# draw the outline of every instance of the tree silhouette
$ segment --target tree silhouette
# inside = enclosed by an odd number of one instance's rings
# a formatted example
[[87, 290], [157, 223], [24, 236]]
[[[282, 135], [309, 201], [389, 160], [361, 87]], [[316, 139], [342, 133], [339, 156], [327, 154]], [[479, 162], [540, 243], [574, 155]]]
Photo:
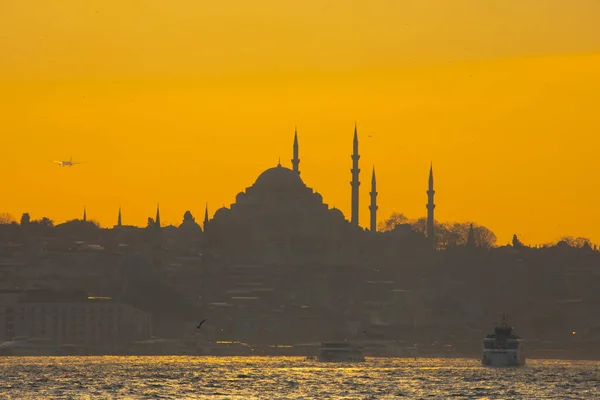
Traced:
[[516, 234], [514, 234], [512, 240], [512, 246], [515, 248], [522, 248], [524, 247], [522, 243], [518, 238]]
[[570, 247], [577, 248], [589, 247], [590, 248], [592, 247], [590, 239], [583, 237], [579, 237], [565, 236], [560, 239], [555, 245], [557, 245], [562, 242], [563, 242]]
[[441, 231], [440, 234], [444, 234], [445, 233], [447, 237], [446, 241], [448, 246], [459, 246], [467, 244], [469, 232], [471, 224], [469, 223], [452, 223], [450, 224], [443, 224], [445, 230]]
[[54, 221], [46, 217], [43, 217], [41, 220], [33, 221], [43, 226], [48, 228], [52, 228], [54, 225]]
[[15, 222], [14, 218], [8, 213], [0, 213], [0, 224], [10, 224], [14, 222]]
[[[497, 240], [496, 236], [491, 230], [484, 226], [469, 222], [461, 223], [441, 223], [434, 220], [434, 227], [436, 248], [441, 250], [448, 247], [466, 245], [468, 238], [470, 226], [473, 225], [474, 242], [477, 247], [490, 248], [495, 246]], [[427, 218], [420, 218], [415, 220], [411, 220], [401, 213], [394, 212], [390, 217], [379, 224], [379, 230], [383, 232], [392, 230], [398, 226], [409, 224], [414, 231], [426, 235], [427, 229]]]
[[409, 219], [405, 215], [401, 213], [393, 212], [389, 218], [381, 222], [378, 227], [378, 230], [382, 232], [389, 231], [394, 229], [400, 225], [409, 223]]
[[29, 224], [31, 219], [29, 213], [23, 213], [21, 217], [20, 224], [23, 225]]
[[497, 239], [496, 235], [490, 230], [484, 226], [476, 226], [475, 228], [476, 242], [478, 246], [485, 248], [490, 248], [495, 246]]

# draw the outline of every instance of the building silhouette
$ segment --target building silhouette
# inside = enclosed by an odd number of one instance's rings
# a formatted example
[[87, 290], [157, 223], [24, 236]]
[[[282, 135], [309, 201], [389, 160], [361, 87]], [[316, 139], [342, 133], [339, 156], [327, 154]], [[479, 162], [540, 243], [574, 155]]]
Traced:
[[475, 236], [473, 224], [470, 224], [470, 225], [467, 238], [466, 247], [471, 249], [476, 247]]
[[150, 338], [152, 330], [152, 315], [127, 303], [116, 301], [108, 297], [96, 297], [90, 296], [82, 290], [0, 290], [0, 310], [12, 317], [0, 319], [0, 341], [7, 341], [16, 337], [45, 338], [51, 343], [89, 346], [89, 348], [123, 348], [134, 341]]
[[[294, 133], [293, 147], [292, 170], [282, 166], [279, 160], [276, 166], [265, 171], [261, 174], [254, 185], [236, 196], [236, 203], [232, 204], [230, 208], [232, 210], [248, 202], [247, 197], [250, 193], [260, 192], [264, 194], [267, 186], [270, 192], [277, 193], [280, 200], [285, 198], [292, 188], [306, 187], [302, 179], [297, 179], [300, 175], [299, 166], [300, 162], [299, 155], [299, 142], [297, 128]], [[351, 185], [351, 207], [350, 224], [359, 227], [359, 202], [360, 174], [359, 161], [360, 157], [357, 127], [355, 123], [353, 141], [353, 152], [351, 156], [353, 163], [351, 171], [352, 176]], [[427, 210], [427, 221], [426, 236], [431, 243], [431, 247], [435, 249], [434, 214], [434, 193], [435, 195], [432, 164], [429, 172], [429, 184], [427, 192], [428, 197]], [[378, 209], [377, 198], [378, 194], [375, 167], [373, 167], [371, 183], [369, 213], [370, 211], [369, 231], [377, 233], [377, 213]], [[210, 221], [208, 215], [208, 207], [205, 208], [204, 231]], [[229, 208], [221, 207], [212, 218], [217, 218], [217, 214], [224, 215]], [[338, 214], [342, 212], [333, 206], [330, 210]], [[293, 178], [286, 171], [292, 171], [297, 176]], [[322, 202], [320, 193], [314, 192], [317, 198]], [[270, 205], [276, 207], [276, 203]], [[327, 204], [322, 205], [328, 208]]]
[[432, 163], [430, 166], [429, 180], [429, 184], [427, 192], [428, 198], [428, 202], [426, 206], [427, 210], [427, 237], [434, 249], [436, 244], [435, 242], [434, 221], [434, 211], [435, 207], [434, 200], [434, 196], [435, 192], [434, 187], [434, 180], [433, 176]]
[[300, 161], [299, 156], [299, 150], [297, 133], [297, 129], [295, 129], [294, 139], [293, 150], [293, 160], [292, 158], [293, 171], [299, 174], [300, 176], [299, 165]]
[[[351, 195], [351, 216], [349, 221], [340, 210], [325, 203], [321, 194], [306, 185], [300, 176], [299, 165], [299, 140], [297, 130], [294, 131], [292, 169], [282, 166], [279, 161], [276, 166], [263, 171], [252, 185], [236, 195], [235, 202], [228, 207], [218, 209], [209, 222], [207, 209], [205, 213], [206, 254], [215, 254], [223, 260], [235, 258], [237, 262], [295, 262], [299, 260], [332, 263], [360, 264], [360, 260], [373, 245], [363, 234], [366, 230], [358, 224], [360, 173], [359, 165], [358, 132], [355, 124], [353, 141]], [[369, 206], [370, 216], [368, 231], [377, 233], [377, 184], [375, 168], [373, 166]], [[403, 227], [388, 239], [397, 241], [412, 240], [426, 244], [425, 237], [409, 228]], [[430, 171], [430, 203], [433, 203], [433, 187], [432, 168]], [[428, 205], [430, 226], [433, 221], [432, 207]], [[433, 236], [433, 228], [427, 233]], [[211, 230], [206, 229], [210, 222]]]
[[358, 140], [357, 127], [355, 122], [354, 136], [353, 143], [353, 153], [351, 157], [353, 162], [353, 165], [351, 170], [352, 176], [352, 180], [350, 184], [352, 189], [351, 193], [351, 224], [358, 226], [359, 224], [359, 190], [360, 184], [359, 177], [360, 171], [359, 166], [359, 162], [360, 156], [358, 150], [359, 143]]
[[208, 206], [208, 204], [206, 204], [203, 225], [204, 232], [206, 232], [208, 224], [209, 224]]
[[371, 187], [371, 193], [370, 191], [371, 200], [371, 204], [369, 208], [370, 212], [370, 232], [376, 232], [377, 228], [377, 212], [378, 208], [376, 199], [378, 194], [376, 187], [376, 181], [375, 168], [373, 167]]

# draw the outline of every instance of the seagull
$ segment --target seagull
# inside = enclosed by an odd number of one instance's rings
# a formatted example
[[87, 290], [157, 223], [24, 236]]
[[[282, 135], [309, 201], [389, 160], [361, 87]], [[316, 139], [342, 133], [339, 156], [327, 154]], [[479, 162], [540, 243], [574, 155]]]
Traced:
[[197, 329], [200, 329], [201, 325], [208, 319], [206, 319], [202, 320], [197, 326]]

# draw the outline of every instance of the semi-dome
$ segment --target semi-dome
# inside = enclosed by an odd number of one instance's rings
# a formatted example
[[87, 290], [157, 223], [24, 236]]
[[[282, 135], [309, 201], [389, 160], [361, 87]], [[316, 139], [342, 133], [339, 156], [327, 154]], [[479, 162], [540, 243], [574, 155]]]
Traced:
[[299, 174], [288, 168], [277, 165], [279, 166], [265, 170], [257, 179], [254, 184], [254, 187], [263, 188], [304, 188], [306, 187]]
[[345, 219], [344, 215], [342, 211], [335, 207], [331, 208], [330, 207], [329, 211], [331, 214], [338, 218]]
[[220, 217], [227, 214], [229, 211], [229, 209], [225, 207], [222, 207], [217, 210], [216, 211], [212, 219]]
[[241, 192], [237, 194], [236, 199], [236, 203], [239, 203], [237, 204], [244, 202], [246, 199], [246, 194], [243, 192]]

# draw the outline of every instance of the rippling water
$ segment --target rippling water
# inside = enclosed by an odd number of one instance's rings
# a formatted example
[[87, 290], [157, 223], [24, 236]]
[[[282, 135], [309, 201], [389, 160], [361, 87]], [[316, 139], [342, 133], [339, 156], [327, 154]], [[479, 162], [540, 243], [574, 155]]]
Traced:
[[497, 369], [480, 366], [479, 361], [471, 359], [369, 359], [364, 364], [325, 364], [294, 357], [220, 357], [1, 357], [0, 362], [0, 398], [13, 399], [139, 399], [158, 398], [181, 399], [384, 399], [400, 398], [421, 399], [441, 399], [455, 397], [486, 399], [600, 399], [600, 362], [528, 360], [528, 366], [518, 369]]

